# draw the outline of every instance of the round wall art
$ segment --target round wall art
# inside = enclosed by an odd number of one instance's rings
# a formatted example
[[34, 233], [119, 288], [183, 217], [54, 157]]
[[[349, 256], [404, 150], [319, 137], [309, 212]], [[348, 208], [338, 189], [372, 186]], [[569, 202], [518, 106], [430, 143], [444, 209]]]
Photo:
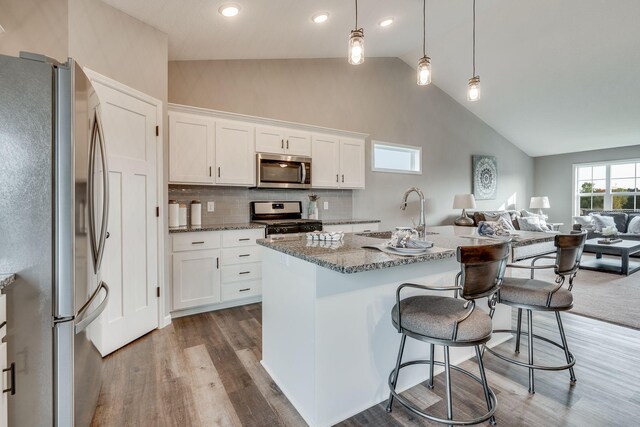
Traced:
[[477, 156], [473, 155], [473, 192], [476, 199], [481, 200], [486, 200], [495, 199], [497, 195], [497, 161], [495, 157], [491, 156]]

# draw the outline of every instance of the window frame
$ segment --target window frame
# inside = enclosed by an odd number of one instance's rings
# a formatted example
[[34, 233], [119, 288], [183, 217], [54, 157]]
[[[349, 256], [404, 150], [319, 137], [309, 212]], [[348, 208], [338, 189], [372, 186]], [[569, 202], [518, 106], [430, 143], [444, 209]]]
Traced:
[[[640, 169], [638, 165], [640, 162], [640, 158], [629, 159], [609, 161], [579, 163], [573, 164], [573, 211], [574, 215], [581, 215], [580, 198], [586, 196], [604, 196], [603, 211], [613, 211], [613, 196], [629, 196], [637, 198], [634, 202], [635, 209], [640, 209], [636, 202], [640, 196], [640, 188], [638, 188], [638, 183], [640, 179]], [[601, 193], [579, 193], [579, 182], [578, 169], [588, 167], [596, 167], [599, 166], [606, 166], [605, 183], [605, 192]], [[612, 191], [611, 165], [629, 164], [636, 163], [636, 192], [616, 192]], [[592, 207], [588, 210], [593, 210], [593, 198], [592, 201]]]
[[[416, 175], [422, 175], [423, 166], [422, 151], [422, 146], [416, 146], [392, 143], [376, 140], [371, 140], [371, 171], [374, 172], [390, 173]], [[412, 161], [414, 168], [416, 158], [419, 159], [419, 166], [418, 170], [393, 169], [383, 168], [376, 168], [375, 157], [376, 146], [380, 146], [410, 150], [417, 152], [412, 155]]]

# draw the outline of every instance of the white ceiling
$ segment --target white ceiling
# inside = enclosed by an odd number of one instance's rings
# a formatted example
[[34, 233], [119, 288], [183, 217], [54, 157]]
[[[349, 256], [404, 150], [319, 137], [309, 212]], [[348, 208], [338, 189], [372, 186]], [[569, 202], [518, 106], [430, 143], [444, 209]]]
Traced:
[[[465, 98], [466, 82], [471, 76], [471, 0], [427, 0], [427, 52], [432, 59], [433, 82], [476, 115], [531, 156], [538, 156], [621, 146], [640, 145], [640, 0], [477, 0], [477, 70], [482, 82], [482, 100], [469, 104]], [[217, 11], [225, 0], [103, 0], [109, 4], [169, 34], [169, 60], [311, 58], [346, 57], [347, 37], [354, 24], [354, 4], [347, 0], [231, 0], [242, 7], [240, 14], [233, 19], [223, 18]], [[359, 24], [365, 31], [365, 56], [399, 57], [414, 68], [421, 55], [422, 0], [359, 0]], [[310, 17], [317, 11], [329, 11], [330, 19], [322, 25], [313, 24]], [[383, 29], [376, 24], [385, 16], [395, 16], [395, 23]]]

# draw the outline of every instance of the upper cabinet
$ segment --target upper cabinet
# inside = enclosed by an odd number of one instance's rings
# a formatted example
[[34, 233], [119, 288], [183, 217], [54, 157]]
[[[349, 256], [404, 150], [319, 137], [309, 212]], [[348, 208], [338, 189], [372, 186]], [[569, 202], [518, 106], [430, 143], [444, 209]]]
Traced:
[[311, 144], [311, 138], [310, 134], [302, 131], [298, 131], [291, 129], [272, 127], [256, 127], [256, 151], [260, 153], [267, 153], [288, 155], [295, 156], [304, 156], [308, 157], [312, 155]]
[[365, 135], [351, 132], [322, 128], [310, 125], [292, 123], [179, 105], [169, 105], [169, 183], [252, 187], [256, 185], [256, 153], [267, 153], [312, 158], [312, 187], [317, 188], [331, 188], [360, 189], [365, 187]]
[[227, 185], [236, 185], [251, 186], [255, 185], [255, 171], [256, 167], [254, 133], [254, 127], [240, 122], [222, 121], [216, 123], [215, 132], [216, 137], [215, 152], [216, 177], [215, 180], [216, 184]]
[[169, 178], [169, 182], [186, 183], [211, 184], [215, 183], [213, 173], [214, 161], [215, 121], [209, 118], [195, 115], [170, 112], [169, 117]]
[[312, 141], [312, 187], [317, 188], [328, 188], [361, 189], [365, 188], [365, 139], [340, 138], [328, 135], [314, 135]]

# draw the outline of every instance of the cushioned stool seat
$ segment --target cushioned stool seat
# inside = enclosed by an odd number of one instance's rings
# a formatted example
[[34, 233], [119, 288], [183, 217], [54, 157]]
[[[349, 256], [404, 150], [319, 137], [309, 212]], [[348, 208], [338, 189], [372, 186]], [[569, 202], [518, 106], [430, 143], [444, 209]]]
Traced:
[[[464, 307], [466, 300], [437, 296], [423, 295], [406, 298], [400, 302], [401, 312], [402, 329], [430, 338], [446, 340], [453, 340], [457, 342], [481, 340], [491, 335], [492, 323], [490, 316], [482, 310], [474, 310], [468, 318], [459, 323], [457, 335], [454, 340], [454, 330], [456, 321], [464, 316], [470, 309]], [[393, 323], [397, 328], [398, 318], [397, 303], [392, 309], [392, 319]]]
[[500, 301], [507, 304], [511, 303], [524, 305], [554, 308], [571, 308], [573, 301], [572, 292], [565, 288], [561, 288], [553, 294], [550, 305], [547, 305], [548, 301], [549, 293], [556, 288], [556, 284], [552, 282], [548, 282], [534, 279], [518, 278], [505, 278], [500, 291]]

